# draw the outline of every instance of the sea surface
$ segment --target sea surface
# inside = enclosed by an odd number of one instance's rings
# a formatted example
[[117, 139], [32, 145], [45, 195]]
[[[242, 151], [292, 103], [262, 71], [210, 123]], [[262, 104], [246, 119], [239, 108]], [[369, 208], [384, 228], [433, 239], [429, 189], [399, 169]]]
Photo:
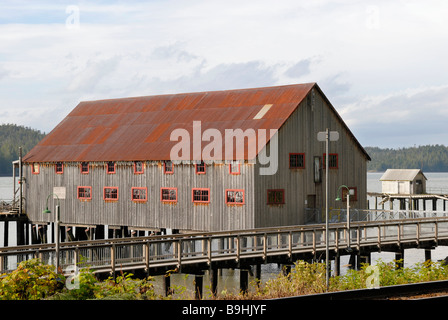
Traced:
[[[225, 290], [235, 292], [239, 291], [239, 270], [224, 269], [218, 279], [218, 292]], [[425, 173], [427, 179], [427, 189], [448, 191], [448, 173]], [[182, 274], [173, 274], [171, 282], [174, 285], [185, 287], [188, 292], [193, 295], [194, 289], [194, 276]], [[5, 200], [10, 201], [13, 197], [13, 177], [0, 177], [0, 201]], [[408, 267], [420, 262], [424, 261], [424, 249], [406, 249], [404, 255], [404, 266]], [[381, 192], [381, 184], [380, 179], [383, 173], [367, 173], [367, 188], [369, 192]], [[276, 264], [267, 264], [262, 266], [262, 282], [266, 282], [270, 279], [275, 278], [281, 271], [281, 267]], [[395, 259], [395, 254], [391, 252], [383, 252], [379, 253], [371, 253], [372, 265], [379, 259], [387, 262]], [[448, 255], [448, 247], [440, 246], [432, 250], [432, 260], [435, 261], [445, 259]], [[14, 223], [10, 223], [9, 230], [9, 246], [13, 246], [16, 244]], [[349, 256], [341, 256], [341, 273], [344, 274], [347, 270], [346, 265], [348, 264]], [[162, 295], [162, 277], [156, 277], [155, 286], [156, 290]], [[4, 224], [0, 222], [0, 247], [4, 247]], [[209, 282], [208, 273], [204, 274], [204, 295]], [[374, 208], [374, 197], [370, 199], [370, 206]], [[253, 276], [250, 276], [249, 281], [254, 281]], [[440, 211], [441, 201], [438, 201]], [[389, 209], [387, 205], [384, 209]]]

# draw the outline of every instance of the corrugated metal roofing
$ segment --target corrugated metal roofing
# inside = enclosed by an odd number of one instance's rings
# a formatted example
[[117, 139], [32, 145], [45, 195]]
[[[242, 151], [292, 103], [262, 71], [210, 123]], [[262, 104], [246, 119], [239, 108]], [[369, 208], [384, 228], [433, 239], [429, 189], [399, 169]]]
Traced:
[[423, 176], [426, 180], [427, 179], [421, 171], [420, 169], [387, 169], [386, 171], [380, 179], [380, 181], [413, 181], [416, 176], [421, 172]]
[[[217, 128], [224, 135], [225, 129], [279, 129], [313, 87], [320, 90], [315, 83], [260, 88], [177, 94], [103, 100], [82, 102], [46, 136], [43, 140], [24, 157], [24, 162], [86, 161], [125, 161], [148, 160], [170, 160], [170, 151], [177, 141], [170, 141], [171, 132], [178, 128], [186, 129], [192, 138], [192, 129], [193, 121], [201, 121], [203, 133], [207, 128]], [[369, 160], [369, 156], [348, 129], [348, 131]], [[258, 119], [253, 118], [265, 108], [263, 116]], [[267, 111], [265, 105], [272, 105]], [[343, 122], [332, 106], [338, 118]], [[209, 143], [203, 142], [202, 147]], [[247, 160], [247, 153], [243, 156]]]

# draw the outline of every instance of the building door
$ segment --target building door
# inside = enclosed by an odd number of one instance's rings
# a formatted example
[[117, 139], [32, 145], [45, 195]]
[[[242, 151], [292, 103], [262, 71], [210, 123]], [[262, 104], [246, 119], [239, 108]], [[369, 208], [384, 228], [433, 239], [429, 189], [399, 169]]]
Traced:
[[399, 181], [398, 184], [398, 194], [403, 194], [407, 193], [405, 189], [406, 189], [406, 182], [402, 181]]

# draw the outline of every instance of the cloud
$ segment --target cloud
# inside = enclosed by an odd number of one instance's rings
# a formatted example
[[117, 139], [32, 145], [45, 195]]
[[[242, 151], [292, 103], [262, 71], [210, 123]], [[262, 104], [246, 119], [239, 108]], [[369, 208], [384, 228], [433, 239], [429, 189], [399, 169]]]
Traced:
[[416, 144], [420, 145], [431, 144], [447, 144], [448, 136], [446, 129], [446, 123], [448, 123], [448, 86], [413, 88], [387, 95], [367, 96], [338, 110], [341, 115], [362, 142], [374, 145], [392, 147], [408, 146]]

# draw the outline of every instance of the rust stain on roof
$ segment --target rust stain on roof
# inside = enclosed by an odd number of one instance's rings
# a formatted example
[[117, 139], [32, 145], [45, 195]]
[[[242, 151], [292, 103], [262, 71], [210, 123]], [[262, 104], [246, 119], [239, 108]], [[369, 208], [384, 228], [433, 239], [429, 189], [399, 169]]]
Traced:
[[[313, 87], [320, 88], [314, 83], [259, 88], [150, 96], [81, 102], [34, 148], [24, 158], [24, 162], [90, 161], [170, 160], [170, 151], [177, 141], [170, 141], [170, 133], [177, 128], [186, 129], [192, 137], [192, 121], [201, 121], [202, 132], [208, 128], [218, 129], [224, 138], [225, 129], [279, 129], [310, 91]], [[243, 156], [247, 159], [247, 153]]]

